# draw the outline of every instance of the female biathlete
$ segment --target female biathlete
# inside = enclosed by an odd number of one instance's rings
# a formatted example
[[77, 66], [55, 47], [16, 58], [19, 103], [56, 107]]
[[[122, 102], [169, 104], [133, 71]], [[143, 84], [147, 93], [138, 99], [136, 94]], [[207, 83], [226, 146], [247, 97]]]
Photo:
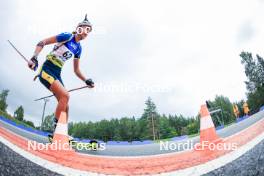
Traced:
[[74, 58], [73, 63], [74, 67], [74, 71], [77, 77], [79, 78], [87, 84], [89, 88], [94, 88], [94, 82], [83, 75], [79, 68], [80, 58], [82, 50], [80, 42], [81, 40], [85, 39], [92, 29], [92, 25], [88, 20], [86, 15], [84, 20], [80, 23], [78, 25], [75, 32], [71, 33], [62, 33], [56, 36], [51, 37], [43, 40], [38, 43], [35, 50], [33, 57], [29, 61], [28, 65], [32, 70], [36, 70], [38, 66], [38, 62], [37, 58], [39, 54], [45, 45], [56, 43], [52, 51], [46, 56], [46, 60], [42, 66], [38, 75], [40, 82], [54, 94], [58, 101], [58, 104], [56, 108], [54, 121], [53, 126], [53, 133], [57, 123], [60, 116], [61, 112], [66, 112], [67, 118], [68, 121], [68, 114], [69, 108], [68, 104], [69, 100], [69, 95], [68, 91], [64, 87], [63, 82], [61, 78], [61, 71], [65, 61], [69, 60], [73, 56]]

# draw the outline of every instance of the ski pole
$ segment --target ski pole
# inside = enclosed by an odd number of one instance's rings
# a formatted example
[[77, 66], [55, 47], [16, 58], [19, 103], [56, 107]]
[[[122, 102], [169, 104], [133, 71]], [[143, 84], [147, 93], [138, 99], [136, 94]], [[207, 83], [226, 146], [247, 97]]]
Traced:
[[14, 48], [16, 52], [28, 63], [29, 63], [29, 60], [27, 59], [26, 58], [13, 44], [11, 41], [7, 40], [9, 43], [13, 48], [13, 50]]
[[[69, 90], [68, 92], [70, 92], [82, 89], [89, 87], [90, 86], [85, 86], [81, 87]], [[53, 97], [54, 95], [55, 94], [47, 96], [37, 99], [33, 100], [35, 101], [38, 101], [43, 99]]]

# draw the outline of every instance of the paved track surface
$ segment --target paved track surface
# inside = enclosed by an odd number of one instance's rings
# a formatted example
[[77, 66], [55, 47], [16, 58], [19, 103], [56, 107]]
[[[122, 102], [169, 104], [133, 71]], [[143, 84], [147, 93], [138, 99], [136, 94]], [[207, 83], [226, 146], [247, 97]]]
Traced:
[[[188, 143], [189, 143], [193, 146], [194, 144], [199, 142], [199, 137], [193, 137], [195, 138], [191, 138], [180, 141], [171, 141], [170, 140], [169, 145], [174, 146], [181, 146], [177, 148], [179, 149], [167, 150], [160, 150], [160, 145], [159, 143], [140, 145], [106, 145], [106, 146], [105, 150], [92, 151], [86, 150], [78, 150], [78, 152], [83, 153], [91, 154], [93, 155], [116, 156], [139, 156], [154, 155], [167, 153], [178, 152], [184, 150], [183, 144]], [[223, 129], [217, 131], [217, 134], [221, 137], [225, 138], [245, 129], [258, 121], [264, 118], [264, 111], [262, 111], [238, 123], [233, 124]], [[47, 137], [46, 137], [25, 131], [8, 124], [5, 123], [0, 120], [0, 126], [2, 126], [7, 129], [28, 139], [36, 141], [42, 143], [48, 143], [48, 141]]]
[[237, 159], [230, 163], [205, 175], [208, 176], [226, 176], [224, 175], [231, 176], [264, 176], [264, 141], [260, 143], [252, 149]]
[[20, 155], [16, 153], [2, 143], [0, 141], [0, 176], [26, 176], [59, 176], [59, 174], [52, 172], [26, 159]]
[[[236, 176], [264, 176], [264, 141], [262, 141], [252, 149], [237, 159], [230, 163], [205, 175], [206, 176], [231, 176], [229, 175]], [[37, 176], [41, 175], [46, 176], [59, 176], [59, 174], [50, 171], [28, 160], [16, 153], [0, 142], [0, 176]]]

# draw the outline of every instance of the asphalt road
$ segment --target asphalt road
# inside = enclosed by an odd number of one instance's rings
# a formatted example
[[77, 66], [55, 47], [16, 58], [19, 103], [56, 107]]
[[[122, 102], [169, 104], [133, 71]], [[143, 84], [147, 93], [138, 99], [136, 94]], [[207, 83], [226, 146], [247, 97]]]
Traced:
[[[264, 141], [263, 141], [257, 145], [253, 148], [237, 159], [229, 163], [224, 166], [219, 168], [204, 175], [205, 176], [231, 176], [229, 175], [236, 176], [264, 176]], [[59, 176], [59, 174], [55, 173], [40, 166], [28, 160], [16, 153], [0, 142], [0, 176], [16, 176], [20, 175], [35, 176], [41, 175], [46, 176]]]
[[[94, 155], [117, 156], [138, 156], [153, 155], [169, 153], [183, 151], [181, 150], [191, 149], [195, 144], [199, 142], [199, 136], [179, 141], [169, 141], [167, 146], [172, 147], [166, 150], [165, 143], [161, 149], [160, 143], [149, 144], [141, 145], [106, 145], [105, 149], [96, 151], [84, 150], [79, 150], [77, 152], [90, 154]], [[233, 124], [223, 129], [217, 131], [217, 134], [221, 137], [227, 137], [232, 135], [250, 126], [260, 120], [264, 118], [264, 111], [261, 111], [238, 123]], [[29, 132], [23, 130], [15, 127], [0, 120], [0, 126], [10, 130], [11, 131], [30, 140], [33, 140], [42, 143], [49, 143], [47, 137], [46, 137]]]
[[204, 175], [205, 176], [226, 176], [224, 175], [230, 176], [228, 175], [237, 176], [263, 176], [264, 174], [264, 140], [257, 145], [253, 148], [237, 159], [229, 163], [224, 166], [219, 168]]
[[38, 175], [45, 176], [60, 176], [60, 175], [44, 168], [28, 160], [12, 150], [0, 142], [0, 176], [25, 176], [23, 175], [30, 176], [40, 176]]

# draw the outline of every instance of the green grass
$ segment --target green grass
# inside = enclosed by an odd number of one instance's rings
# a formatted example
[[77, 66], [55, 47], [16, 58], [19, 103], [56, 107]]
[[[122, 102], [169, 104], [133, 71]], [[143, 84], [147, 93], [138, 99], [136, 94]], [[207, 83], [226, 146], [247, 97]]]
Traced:
[[194, 134], [188, 135], [189, 138], [195, 137], [200, 135], [200, 133], [198, 133]]
[[0, 115], [7, 119], [8, 119], [16, 123], [17, 124], [23, 125], [27, 127], [33, 129], [37, 129], [29, 125], [22, 121], [20, 121], [16, 119], [12, 116], [6, 112], [4, 112], [0, 110]]
[[153, 142], [158, 143], [162, 141], [163, 142], [170, 141], [172, 139], [170, 138], [165, 138], [167, 139], [162, 139], [156, 140]]

